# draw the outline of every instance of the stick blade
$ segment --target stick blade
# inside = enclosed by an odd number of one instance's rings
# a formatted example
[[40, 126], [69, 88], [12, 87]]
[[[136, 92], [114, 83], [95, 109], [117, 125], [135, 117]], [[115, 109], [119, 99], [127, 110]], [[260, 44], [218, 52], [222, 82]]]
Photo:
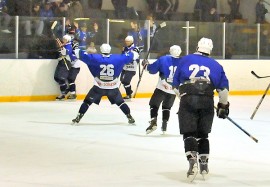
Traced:
[[56, 22], [55, 20], [51, 26], [51, 30], [53, 30], [57, 24], [57, 20]]
[[162, 22], [160, 25], [160, 28], [162, 28], [166, 26], [166, 22]]
[[251, 74], [255, 76], [257, 78], [261, 78], [253, 71], [251, 71]]

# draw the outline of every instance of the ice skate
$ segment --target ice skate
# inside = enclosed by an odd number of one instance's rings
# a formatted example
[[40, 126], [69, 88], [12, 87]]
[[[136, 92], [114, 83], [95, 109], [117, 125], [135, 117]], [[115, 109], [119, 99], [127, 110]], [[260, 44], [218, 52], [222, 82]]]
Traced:
[[130, 95], [125, 95], [127, 96], [123, 97], [124, 101], [131, 101], [132, 96]]
[[200, 173], [203, 177], [205, 181], [207, 175], [209, 171], [208, 166], [208, 160], [207, 156], [200, 156], [199, 161], [199, 165]]
[[146, 130], [146, 134], [148, 134], [156, 130], [157, 128], [157, 118], [152, 118], [150, 122], [149, 121], [150, 125]]
[[72, 125], [75, 125], [79, 123], [81, 119], [84, 115], [85, 114], [81, 114], [79, 113], [76, 118], [72, 120]]
[[65, 95], [62, 94], [56, 97], [56, 101], [61, 101], [65, 100]]
[[126, 115], [128, 119], [128, 123], [134, 125], [135, 124], [135, 120], [134, 119], [131, 115], [132, 114], [128, 114]]
[[76, 94], [71, 94], [66, 98], [69, 100], [76, 100], [77, 96]]
[[162, 134], [165, 134], [167, 129], [167, 120], [164, 120], [162, 123], [162, 127], [161, 128]]
[[187, 173], [187, 178], [188, 178], [190, 182], [194, 182], [193, 181], [195, 178], [198, 172], [198, 166], [196, 152], [194, 152], [192, 151], [191, 155], [192, 157], [188, 159], [189, 163], [189, 169]]

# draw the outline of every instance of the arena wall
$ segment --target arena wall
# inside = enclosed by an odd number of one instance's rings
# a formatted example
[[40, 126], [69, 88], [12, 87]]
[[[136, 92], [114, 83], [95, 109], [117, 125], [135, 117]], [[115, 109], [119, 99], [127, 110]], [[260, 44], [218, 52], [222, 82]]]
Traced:
[[[26, 59], [2, 59], [0, 62], [0, 102], [31, 101], [47, 101], [54, 100], [59, 93], [59, 88], [54, 79], [54, 71], [57, 64], [57, 60], [32, 59], [34, 60]], [[262, 76], [270, 74], [269, 70], [270, 66], [270, 60], [217, 60], [223, 65], [230, 82], [230, 95], [258, 95], [263, 94], [269, 83], [269, 79], [258, 79], [249, 72], [253, 71]], [[93, 85], [93, 79], [88, 69], [85, 64], [82, 64], [81, 70], [76, 80], [78, 99], [83, 99], [89, 90]], [[158, 80], [158, 75], [151, 75], [146, 71], [144, 71], [136, 97], [141, 98], [150, 97], [154, 90]], [[139, 77], [137, 72], [132, 81], [132, 86], [135, 91]], [[120, 91], [124, 93], [122, 86]]]

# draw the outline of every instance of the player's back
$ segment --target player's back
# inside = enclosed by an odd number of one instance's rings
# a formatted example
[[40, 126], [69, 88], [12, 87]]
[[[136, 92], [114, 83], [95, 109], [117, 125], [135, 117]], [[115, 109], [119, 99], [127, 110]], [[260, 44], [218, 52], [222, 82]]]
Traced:
[[84, 52], [80, 52], [80, 59], [85, 63], [86, 63], [89, 69], [93, 75], [95, 77], [100, 75], [101, 74], [107, 74], [114, 77], [118, 77], [122, 71], [124, 65], [134, 59], [132, 53], [118, 54], [111, 54], [107, 55], [97, 54], [88, 54]]
[[225, 75], [223, 68], [217, 61], [212, 58], [203, 55], [199, 53], [191, 54], [183, 57], [176, 72], [179, 79], [180, 83], [183, 83], [193, 78], [198, 77], [203, 77], [209, 80], [211, 80], [212, 83], [216, 88], [220, 86], [221, 82], [224, 82], [224, 84], [228, 84], [226, 82], [228, 81]]

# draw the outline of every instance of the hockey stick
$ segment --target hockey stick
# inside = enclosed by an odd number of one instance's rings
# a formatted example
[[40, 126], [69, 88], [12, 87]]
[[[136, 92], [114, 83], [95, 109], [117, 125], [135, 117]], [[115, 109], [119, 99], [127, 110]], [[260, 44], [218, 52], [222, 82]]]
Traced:
[[250, 118], [251, 119], [253, 119], [257, 111], [260, 106], [268, 91], [270, 87], [270, 82], [262, 97], [256, 107], [253, 113]]
[[251, 75], [252, 73], [256, 78], [260, 79], [261, 78], [269, 78], [270, 76], [259, 76], [253, 71], [251, 71]]
[[[166, 22], [162, 22], [156, 29], [150, 42], [150, 46], [145, 57], [143, 61], [147, 61], [148, 59], [148, 57], [153, 46], [153, 40], [155, 36], [157, 31], [162, 28], [166, 26]], [[146, 69], [147, 65], [144, 65], [142, 69], [140, 73], [139, 71], [139, 79], [137, 84], [136, 89], [134, 93], [133, 98], [135, 98], [138, 90], [138, 88], [142, 78], [144, 70]]]
[[[55, 20], [51, 26], [51, 32], [53, 36], [53, 37], [56, 41], [57, 44], [59, 48], [62, 48], [63, 47], [62, 43], [58, 37], [57, 39], [54, 32], [55, 26], [56, 26], [58, 22], [56, 21]], [[62, 58], [64, 62], [67, 69], [68, 71], [69, 69], [69, 67], [68, 66], [65, 58]]]
[[[229, 117], [227, 115], [226, 118], [227, 119], [231, 122], [242, 131], [247, 135], [253, 140], [257, 143], [258, 143], [258, 139], [257, 139], [245, 130], [233, 120]], [[175, 90], [176, 95], [179, 99], [180, 100], [181, 99], [181, 95], [179, 95]], [[217, 111], [217, 107], [215, 106], [214, 107]]]
[[[245, 130], [233, 120], [229, 117], [227, 115], [226, 118], [227, 119], [231, 122], [242, 131], [247, 135], [253, 140], [257, 143], [258, 143], [258, 139], [257, 139]], [[216, 108], [218, 107], [214, 106], [215, 109], [218, 109]]]

